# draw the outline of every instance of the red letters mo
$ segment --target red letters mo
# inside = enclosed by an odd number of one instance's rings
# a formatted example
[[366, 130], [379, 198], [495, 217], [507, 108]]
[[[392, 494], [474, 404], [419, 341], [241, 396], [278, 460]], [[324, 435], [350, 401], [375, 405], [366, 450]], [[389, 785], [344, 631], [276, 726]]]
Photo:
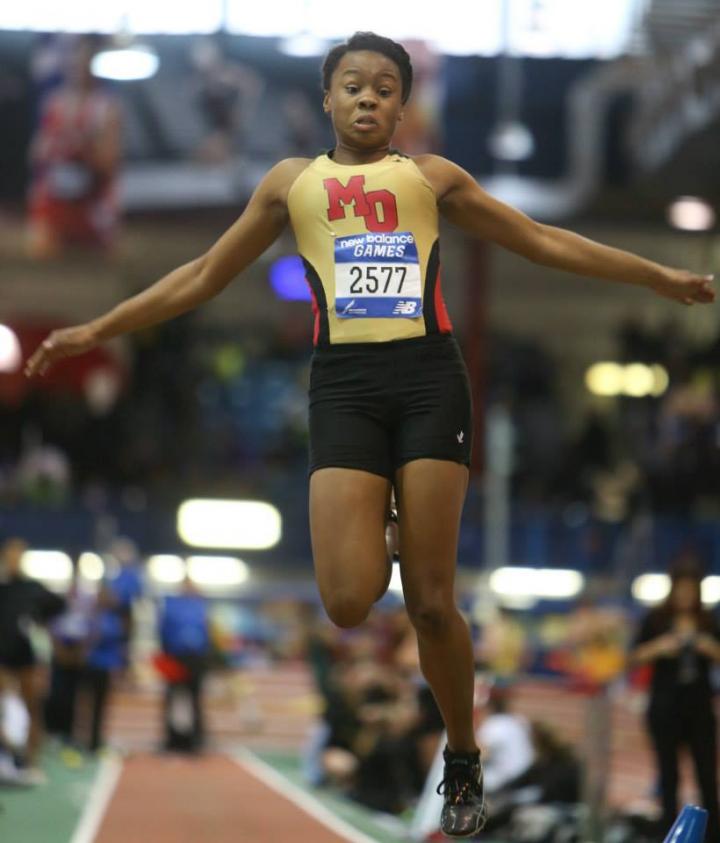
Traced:
[[[354, 204], [354, 217], [363, 217], [368, 230], [374, 232], [390, 232], [396, 230], [398, 223], [398, 214], [396, 198], [394, 194], [384, 189], [364, 192], [365, 175], [353, 175], [345, 186], [336, 178], [325, 178], [323, 183], [329, 198], [328, 219], [332, 221], [345, 218], [346, 214], [345, 206]], [[382, 208], [381, 219], [378, 212]]]

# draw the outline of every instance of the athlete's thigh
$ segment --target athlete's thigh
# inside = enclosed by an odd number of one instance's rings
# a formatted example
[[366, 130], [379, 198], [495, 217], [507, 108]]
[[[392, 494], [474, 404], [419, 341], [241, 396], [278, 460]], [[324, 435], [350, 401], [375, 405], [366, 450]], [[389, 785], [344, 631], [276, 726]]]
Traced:
[[403, 465], [396, 473], [396, 486], [398, 494], [400, 540], [400, 559], [404, 593], [409, 608], [417, 601], [426, 602], [429, 595], [450, 599], [453, 591], [460, 521], [470, 472], [464, 464], [447, 460], [419, 459]]
[[385, 477], [368, 471], [347, 468], [329, 467], [314, 471], [310, 479], [310, 524], [315, 570], [319, 589], [324, 602], [339, 591], [354, 590], [358, 597], [367, 599], [368, 605], [372, 603], [386, 574], [387, 556], [385, 541], [385, 531], [391, 482]]

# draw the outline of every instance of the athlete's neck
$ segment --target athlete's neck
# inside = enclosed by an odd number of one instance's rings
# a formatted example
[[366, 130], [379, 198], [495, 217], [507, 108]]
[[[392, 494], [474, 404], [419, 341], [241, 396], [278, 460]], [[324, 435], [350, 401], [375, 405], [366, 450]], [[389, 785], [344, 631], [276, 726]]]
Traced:
[[390, 148], [389, 144], [381, 147], [370, 149], [359, 149], [340, 142], [338, 142], [332, 153], [332, 160], [341, 165], [359, 165], [373, 163], [384, 159], [389, 154]]

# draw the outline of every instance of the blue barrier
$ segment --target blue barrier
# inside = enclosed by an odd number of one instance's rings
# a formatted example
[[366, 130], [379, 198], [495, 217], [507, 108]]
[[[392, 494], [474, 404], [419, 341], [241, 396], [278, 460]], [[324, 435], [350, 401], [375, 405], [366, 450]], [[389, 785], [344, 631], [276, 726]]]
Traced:
[[664, 843], [704, 843], [708, 814], [704, 809], [690, 805], [686, 805], [682, 810], [665, 840]]

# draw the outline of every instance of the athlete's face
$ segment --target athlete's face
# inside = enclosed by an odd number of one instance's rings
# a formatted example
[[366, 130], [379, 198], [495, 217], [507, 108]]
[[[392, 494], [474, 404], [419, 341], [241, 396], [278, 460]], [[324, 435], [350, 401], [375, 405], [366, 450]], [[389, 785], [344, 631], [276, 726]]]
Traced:
[[348, 146], [367, 149], [388, 144], [394, 132], [397, 122], [402, 119], [402, 87], [399, 69], [395, 62], [380, 53], [368, 51], [355, 51], [344, 54], [332, 76], [330, 90], [325, 93], [324, 110], [331, 115], [337, 138]]

